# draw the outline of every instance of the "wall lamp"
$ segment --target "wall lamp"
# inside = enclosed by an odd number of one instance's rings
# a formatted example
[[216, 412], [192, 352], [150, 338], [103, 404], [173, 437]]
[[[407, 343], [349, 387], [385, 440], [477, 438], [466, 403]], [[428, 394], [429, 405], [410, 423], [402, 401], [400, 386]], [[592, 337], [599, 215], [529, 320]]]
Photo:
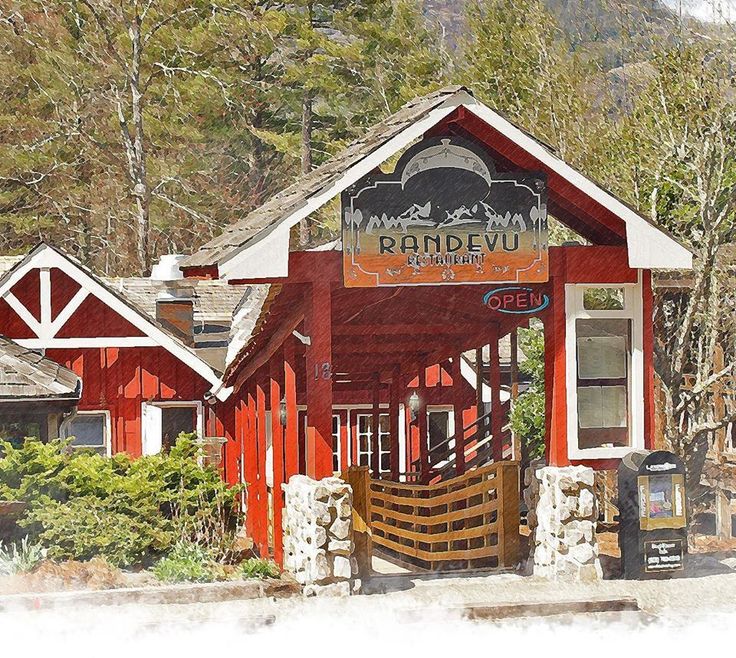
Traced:
[[418, 395], [416, 391], [413, 391], [408, 400], [409, 406], [412, 416], [412, 421], [415, 421], [418, 415], [420, 408], [420, 400]]
[[287, 423], [287, 404], [285, 396], [280, 402], [279, 409], [279, 418], [281, 426], [285, 427]]

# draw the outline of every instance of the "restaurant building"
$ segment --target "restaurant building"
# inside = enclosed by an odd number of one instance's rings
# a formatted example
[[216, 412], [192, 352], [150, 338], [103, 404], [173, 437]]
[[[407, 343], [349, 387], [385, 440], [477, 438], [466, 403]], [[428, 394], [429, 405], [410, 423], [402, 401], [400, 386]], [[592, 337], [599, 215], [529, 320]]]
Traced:
[[[356, 463], [369, 466], [372, 480], [396, 483], [374, 497], [387, 510], [381, 519], [384, 547], [426, 558], [436, 549], [427, 547], [427, 520], [412, 525], [406, 501], [472, 474], [517, 455], [507, 431], [509, 393], [502, 390], [499, 350], [502, 343], [532, 321], [543, 325], [545, 353], [545, 458], [549, 465], [583, 464], [610, 470], [630, 450], [651, 448], [654, 434], [652, 269], [691, 268], [691, 252], [660, 228], [558, 157], [550, 148], [474, 98], [470, 90], [452, 86], [411, 102], [322, 166], [305, 175], [181, 263], [186, 276], [249, 286], [249, 300], [242, 309], [222, 380], [233, 409], [232, 436], [225, 449], [225, 473], [229, 481], [248, 482], [248, 527], [261, 550], [281, 558], [282, 485], [296, 472], [322, 478]], [[295, 244], [294, 227], [339, 197], [341, 238], [300, 250]], [[474, 501], [443, 490], [440, 500], [460, 503], [443, 511], [443, 556], [454, 557], [452, 529], [457, 518], [468, 520]], [[487, 531], [464, 524], [461, 534], [470, 559], [490, 557], [493, 548], [472, 543]], [[549, 246], [549, 223], [554, 221], [571, 229], [580, 238], [574, 243]], [[431, 437], [432, 411], [446, 408], [445, 436]], [[487, 501], [479, 505], [478, 523], [502, 523], [500, 507], [489, 517]], [[480, 355], [472, 374], [466, 378], [467, 353]], [[482, 490], [485, 497], [500, 498], [499, 491]], [[518, 470], [510, 487], [518, 496]], [[467, 491], [481, 491], [479, 482]]]

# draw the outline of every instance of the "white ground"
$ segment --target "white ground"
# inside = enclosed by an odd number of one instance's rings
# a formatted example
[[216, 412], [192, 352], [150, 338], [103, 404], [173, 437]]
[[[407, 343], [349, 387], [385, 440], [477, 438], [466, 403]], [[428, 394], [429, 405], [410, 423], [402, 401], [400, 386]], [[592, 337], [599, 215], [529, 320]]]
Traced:
[[[686, 650], [692, 656], [717, 639], [731, 656], [736, 633], [736, 574], [732, 560], [726, 573], [666, 581], [605, 581], [590, 585], [568, 585], [510, 574], [464, 578], [414, 579], [398, 583], [392, 578], [392, 592], [339, 599], [304, 599], [237, 601], [210, 604], [148, 605], [6, 612], [0, 615], [0, 632], [2, 656], [80, 656], [141, 658], [151, 655], [164, 658], [194, 655], [203, 658], [211, 656], [296, 656], [347, 657], [367, 655], [379, 658], [440, 656], [455, 658], [461, 650], [471, 656], [493, 654], [506, 647], [516, 655], [573, 655], [626, 658], [629, 647], [641, 656], [641, 649], [651, 645], [656, 655], [679, 656]], [[636, 597], [643, 612], [516, 619], [499, 622], [463, 620], [462, 611], [468, 606], [592, 599], [604, 597]]]

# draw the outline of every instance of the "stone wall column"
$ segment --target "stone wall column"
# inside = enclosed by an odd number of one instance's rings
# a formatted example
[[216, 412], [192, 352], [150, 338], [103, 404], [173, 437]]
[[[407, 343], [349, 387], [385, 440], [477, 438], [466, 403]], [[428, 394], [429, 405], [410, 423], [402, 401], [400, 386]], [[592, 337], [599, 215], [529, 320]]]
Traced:
[[602, 573], [595, 530], [598, 512], [594, 489], [594, 469], [582, 466], [552, 467], [548, 466], [536, 469], [525, 495], [529, 509], [528, 519], [531, 545], [530, 560], [534, 575], [546, 578], [576, 581], [593, 581], [602, 578]]
[[304, 475], [293, 475], [283, 487], [285, 495], [285, 504], [283, 516], [283, 531], [284, 569], [292, 573], [297, 581], [303, 585], [305, 595], [347, 595], [357, 590], [360, 584], [357, 578], [357, 563], [353, 556], [354, 550], [352, 520], [352, 488], [340, 478], [332, 477], [316, 480]]

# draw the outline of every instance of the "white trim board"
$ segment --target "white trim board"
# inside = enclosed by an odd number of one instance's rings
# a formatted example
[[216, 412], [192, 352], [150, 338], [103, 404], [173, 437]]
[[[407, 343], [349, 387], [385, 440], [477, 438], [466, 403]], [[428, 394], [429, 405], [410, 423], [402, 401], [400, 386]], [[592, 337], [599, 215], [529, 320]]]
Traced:
[[[29, 326], [38, 337], [34, 339], [20, 339], [15, 341], [22, 345], [34, 349], [63, 348], [161, 346], [212, 385], [212, 391], [219, 400], [225, 401], [233, 389], [223, 388], [219, 375], [204, 361], [177, 339], [150, 320], [145, 314], [123, 300], [83, 266], [49, 245], [41, 244], [0, 279], [0, 297], [5, 298], [12, 307], [11, 299], [15, 299], [10, 291], [30, 270], [39, 269], [41, 277], [41, 321]], [[55, 338], [57, 333], [90, 293], [143, 333], [143, 337], [127, 337]], [[49, 272], [51, 268], [58, 268], [81, 285], [81, 290], [70, 301], [55, 320], [51, 321], [50, 282]]]
[[636, 269], [692, 269], [692, 253], [684, 246], [649, 222], [610, 193], [563, 161], [539, 142], [464, 90], [449, 96], [444, 102], [342, 173], [330, 186], [317, 195], [308, 199], [301, 207], [272, 225], [264, 227], [257, 235], [243, 246], [235, 248], [218, 263], [219, 276], [224, 280], [281, 277], [288, 275], [288, 233], [290, 228], [337, 196], [343, 191], [417, 139], [457, 108], [463, 107], [511, 140], [547, 167], [567, 180], [590, 198], [607, 208], [625, 223], [629, 266]]
[[[637, 284], [565, 284], [565, 358], [567, 422], [567, 446], [568, 458], [572, 460], [581, 460], [622, 458], [631, 451], [645, 449], [644, 422], [644, 377], [642, 276], [639, 270]], [[631, 320], [631, 352], [630, 359], [631, 375], [627, 394], [630, 407], [629, 446], [605, 447], [581, 449], [578, 445], [577, 353], [576, 338], [576, 319], [618, 318]], [[620, 288], [624, 290], [625, 302], [623, 311], [600, 311], [584, 310], [582, 301], [585, 288]]]

